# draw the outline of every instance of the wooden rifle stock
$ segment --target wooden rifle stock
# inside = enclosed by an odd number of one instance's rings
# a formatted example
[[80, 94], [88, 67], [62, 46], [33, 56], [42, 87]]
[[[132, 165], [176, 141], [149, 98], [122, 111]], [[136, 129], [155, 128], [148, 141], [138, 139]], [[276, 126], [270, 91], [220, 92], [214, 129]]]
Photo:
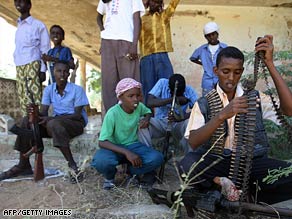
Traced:
[[[168, 159], [168, 155], [169, 141], [172, 129], [172, 122], [170, 121], [168, 121], [166, 133], [166, 135], [163, 146], [163, 150], [162, 152], [164, 157], [164, 161], [162, 165], [161, 166], [158, 177], [159, 177], [160, 181], [160, 183], [163, 182], [165, 166]], [[175, 112], [174, 111], [176, 101], [177, 89], [178, 85], [178, 81], [176, 79], [173, 95], [172, 102], [170, 112], [173, 116]]]
[[37, 181], [44, 179], [45, 175], [44, 174], [44, 170], [42, 154], [44, 147], [41, 135], [40, 136], [40, 131], [38, 122], [39, 114], [38, 105], [36, 105], [33, 96], [32, 92], [29, 90], [28, 85], [28, 81], [29, 79], [27, 77], [26, 81], [26, 85], [27, 95], [30, 99], [31, 102], [28, 107], [32, 109], [28, 114], [28, 119], [30, 127], [33, 133], [33, 144], [34, 144], [30, 150], [26, 153], [23, 156], [28, 157], [34, 153], [37, 155], [35, 155], [34, 170], [34, 180]]

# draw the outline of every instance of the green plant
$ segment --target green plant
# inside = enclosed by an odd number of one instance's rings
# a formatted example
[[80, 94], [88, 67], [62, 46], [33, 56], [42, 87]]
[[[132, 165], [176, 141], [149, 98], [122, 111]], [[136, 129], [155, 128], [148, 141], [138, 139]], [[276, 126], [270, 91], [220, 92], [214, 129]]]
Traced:
[[[270, 156], [275, 158], [282, 159], [292, 159], [291, 137], [288, 132], [286, 127], [279, 126], [274, 123], [270, 121], [264, 121], [265, 127], [268, 136], [270, 147]], [[291, 79], [292, 75], [292, 51], [279, 51], [274, 53], [274, 60], [277, 69], [284, 79], [288, 85], [291, 90], [292, 88], [292, 83]], [[246, 69], [250, 69], [253, 65], [255, 56], [254, 52], [244, 52], [246, 61], [245, 64]], [[261, 90], [266, 94], [271, 93], [278, 100], [277, 92], [274, 86], [269, 87], [264, 84], [263, 89], [259, 88]], [[258, 81], [264, 80], [264, 75], [262, 71], [259, 70]], [[245, 74], [243, 78], [252, 78], [253, 74], [250, 74], [251, 70], [250, 72]], [[291, 118], [284, 117], [291, 126]], [[268, 75], [269, 86], [272, 80], [270, 79], [269, 72]]]

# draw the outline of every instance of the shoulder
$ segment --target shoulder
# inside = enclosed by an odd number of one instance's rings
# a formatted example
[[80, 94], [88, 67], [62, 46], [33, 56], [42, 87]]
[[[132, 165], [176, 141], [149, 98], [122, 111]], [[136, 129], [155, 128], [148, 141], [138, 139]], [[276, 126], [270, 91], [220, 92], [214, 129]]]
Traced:
[[228, 46], [226, 43], [220, 42], [219, 45], [220, 47], [225, 48]]
[[33, 24], [38, 26], [42, 28], [46, 28], [46, 25], [41, 21], [31, 16], [31, 20]]

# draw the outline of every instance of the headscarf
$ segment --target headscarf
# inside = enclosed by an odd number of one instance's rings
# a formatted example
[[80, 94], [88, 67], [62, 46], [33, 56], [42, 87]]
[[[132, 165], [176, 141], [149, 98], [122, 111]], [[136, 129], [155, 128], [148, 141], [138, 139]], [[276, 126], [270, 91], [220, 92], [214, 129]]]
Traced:
[[131, 78], [125, 78], [121, 80], [117, 83], [116, 90], [115, 90], [117, 98], [118, 98], [125, 92], [133, 88], [139, 88], [140, 90], [141, 86], [141, 83]]

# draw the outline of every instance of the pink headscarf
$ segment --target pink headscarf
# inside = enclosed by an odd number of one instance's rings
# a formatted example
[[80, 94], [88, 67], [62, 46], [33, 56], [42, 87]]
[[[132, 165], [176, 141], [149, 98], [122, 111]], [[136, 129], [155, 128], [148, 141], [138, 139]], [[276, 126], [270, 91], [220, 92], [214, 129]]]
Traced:
[[142, 84], [137, 81], [131, 78], [125, 78], [121, 80], [120, 80], [117, 85], [115, 90], [117, 98], [118, 98], [125, 92], [133, 88], [138, 88], [140, 89]]

